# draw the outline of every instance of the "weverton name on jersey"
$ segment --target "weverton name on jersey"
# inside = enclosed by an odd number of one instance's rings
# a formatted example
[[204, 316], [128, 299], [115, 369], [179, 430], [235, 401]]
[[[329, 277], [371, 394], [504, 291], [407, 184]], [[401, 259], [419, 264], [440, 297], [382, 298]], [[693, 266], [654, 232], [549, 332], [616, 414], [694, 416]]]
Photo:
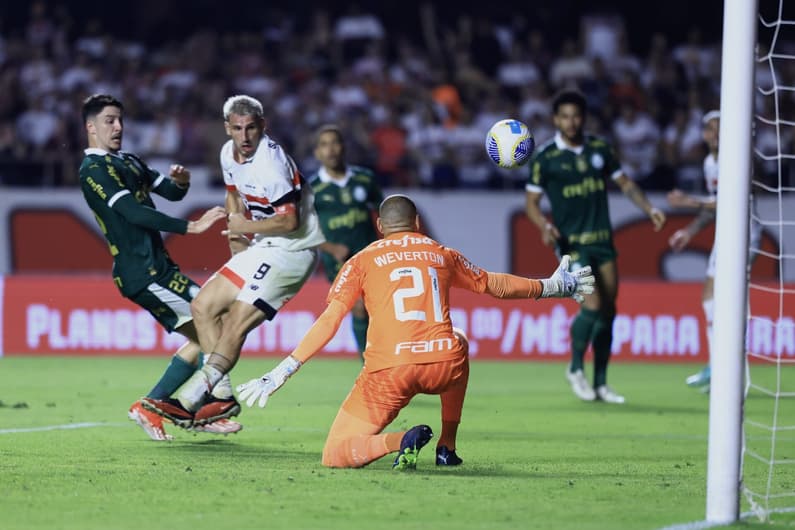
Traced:
[[374, 257], [374, 262], [378, 267], [382, 267], [386, 265], [401, 261], [422, 261], [427, 262], [429, 261], [444, 267], [445, 260], [443, 256], [434, 252], [424, 251], [403, 251], [399, 252], [388, 252]]

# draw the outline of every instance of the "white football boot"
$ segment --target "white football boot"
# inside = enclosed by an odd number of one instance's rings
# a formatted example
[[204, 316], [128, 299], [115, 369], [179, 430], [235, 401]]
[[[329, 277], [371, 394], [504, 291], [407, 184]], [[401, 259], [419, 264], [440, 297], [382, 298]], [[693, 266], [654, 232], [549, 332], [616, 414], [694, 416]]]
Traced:
[[582, 370], [578, 370], [574, 372], [570, 372], [567, 368], [566, 377], [570, 384], [573, 392], [580, 399], [586, 401], [592, 401], [596, 399], [596, 394], [593, 389], [587, 381]]
[[610, 387], [606, 385], [602, 385], [596, 388], [596, 394], [598, 399], [606, 403], [617, 404], [624, 404], [626, 400], [625, 401], [625, 397], [617, 393]]

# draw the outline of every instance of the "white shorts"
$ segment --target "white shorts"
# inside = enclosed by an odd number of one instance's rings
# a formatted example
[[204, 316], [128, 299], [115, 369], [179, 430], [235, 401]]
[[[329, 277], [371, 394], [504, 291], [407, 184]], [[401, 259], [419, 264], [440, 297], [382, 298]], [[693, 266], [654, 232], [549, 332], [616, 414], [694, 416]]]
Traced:
[[293, 251], [274, 246], [270, 247], [252, 247], [233, 256], [217, 273], [232, 281], [240, 290], [235, 299], [253, 305], [265, 313], [267, 320], [271, 320], [279, 309], [298, 293], [300, 289], [313, 272], [317, 264], [318, 253], [315, 248]]
[[[761, 224], [752, 220], [749, 226], [749, 264], [752, 264], [757, 253], [756, 250], [760, 248], [762, 228]], [[716, 248], [714, 243], [710, 253], [706, 273], [706, 277], [715, 278], [716, 256]]]

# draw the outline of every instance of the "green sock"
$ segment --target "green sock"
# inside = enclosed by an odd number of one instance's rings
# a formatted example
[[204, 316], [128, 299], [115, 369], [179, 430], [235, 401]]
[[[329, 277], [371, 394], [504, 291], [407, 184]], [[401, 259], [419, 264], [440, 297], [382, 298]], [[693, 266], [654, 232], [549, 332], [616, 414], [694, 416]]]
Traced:
[[600, 315], [597, 319], [594, 326], [591, 341], [594, 351], [594, 388], [605, 385], [607, 381], [607, 369], [611, 355], [613, 329], [614, 313]]
[[584, 369], [584, 356], [591, 339], [593, 329], [599, 314], [597, 311], [581, 308], [579, 313], [575, 318], [570, 329], [572, 357], [570, 371], [573, 372]]
[[177, 355], [174, 355], [165, 371], [157, 383], [146, 396], [155, 399], [163, 399], [168, 397], [178, 389], [195, 371], [196, 367], [192, 365]]
[[356, 340], [359, 353], [361, 358], [366, 346], [366, 338], [369, 321], [369, 316], [365, 316], [364, 318], [358, 318], [354, 316], [352, 319], [352, 324], [354, 335]]

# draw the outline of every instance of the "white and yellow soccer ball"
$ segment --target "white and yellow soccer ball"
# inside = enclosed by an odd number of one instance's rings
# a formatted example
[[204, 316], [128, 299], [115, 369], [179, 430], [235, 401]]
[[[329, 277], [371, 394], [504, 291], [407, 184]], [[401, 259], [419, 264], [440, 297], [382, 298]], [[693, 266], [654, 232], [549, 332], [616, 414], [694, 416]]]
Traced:
[[505, 119], [497, 122], [489, 129], [486, 139], [485, 145], [487, 153], [491, 160], [502, 168], [513, 169], [520, 167], [528, 162], [535, 147], [535, 142], [532, 134], [523, 122], [513, 119]]

